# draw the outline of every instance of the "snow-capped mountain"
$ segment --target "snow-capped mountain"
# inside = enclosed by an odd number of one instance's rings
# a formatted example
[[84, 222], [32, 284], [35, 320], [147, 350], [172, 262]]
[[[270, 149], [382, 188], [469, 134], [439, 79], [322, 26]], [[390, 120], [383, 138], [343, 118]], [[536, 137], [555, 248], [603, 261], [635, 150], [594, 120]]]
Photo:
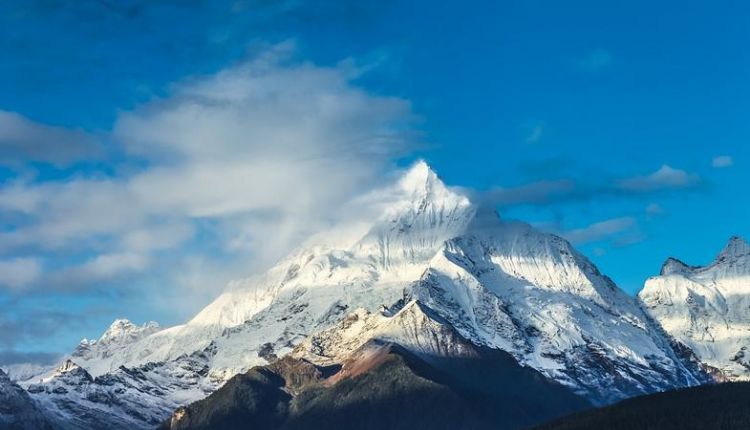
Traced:
[[202, 353], [196, 353], [167, 363], [153, 363], [132, 368], [122, 367], [114, 371], [95, 377], [71, 360], [67, 360], [54, 370], [36, 382], [24, 384], [28, 393], [45, 413], [55, 428], [68, 429], [108, 428], [119, 429], [154, 428], [175, 409], [184, 404], [201, 399], [218, 388], [217, 384], [212, 385], [207, 377], [208, 357]]
[[718, 373], [720, 377], [731, 380], [750, 380], [750, 281], [750, 245], [742, 238], [732, 237], [713, 262], [706, 266], [690, 266], [674, 258], [668, 259], [662, 267], [660, 275], [647, 280], [644, 288], [639, 295], [647, 310], [662, 326], [674, 338], [689, 349], [707, 366]]
[[618, 288], [587, 259], [560, 237], [539, 232], [526, 224], [501, 222], [497, 217], [475, 218], [475, 223], [461, 236], [447, 241], [431, 262], [427, 271], [413, 291], [414, 297], [431, 308], [458, 330], [460, 334], [474, 343], [508, 351], [522, 364], [534, 368], [597, 403], [606, 403], [639, 394], [699, 383], [703, 376], [675, 354], [669, 342], [633, 299]]
[[116, 319], [98, 340], [89, 340], [84, 338], [72, 354], [72, 358], [79, 362], [86, 363], [89, 373], [96, 375], [102, 374], [113, 369], [112, 362], [118, 361], [118, 355], [124, 351], [130, 345], [160, 330], [158, 323], [152, 321], [139, 326], [126, 319]]
[[[322, 362], [335, 360], [370, 339], [387, 339], [419, 353], [454, 354], [462, 347], [431, 321], [437, 320], [477, 346], [507, 351], [519, 362], [599, 404], [638, 394], [701, 383], [706, 376], [675, 352], [670, 341], [638, 305], [561, 238], [534, 230], [528, 225], [500, 220], [492, 211], [478, 210], [463, 193], [448, 188], [425, 163], [417, 163], [392, 186], [362, 198], [370, 206], [364, 218], [338, 226], [310, 240], [263, 275], [232, 283], [224, 293], [186, 324], [161, 330], [155, 325], [138, 326], [119, 320], [96, 342], [83, 342], [69, 359], [89, 375], [73, 381], [54, 375], [28, 387], [33, 397], [60, 414], [75, 414], [76, 406], [100, 410], [110, 403], [120, 408], [115, 415], [133, 428], [147, 427], [168, 408], [195, 400], [237, 374], [294, 352]], [[91, 406], [92, 391], [94, 399], [107, 396], [108, 401]], [[147, 410], [130, 408], [139, 403], [153, 405]]]
[[282, 356], [310, 334], [333, 325], [349, 312], [359, 307], [374, 311], [384, 305], [390, 305], [402, 297], [405, 288], [420, 278], [430, 260], [445, 241], [460, 234], [472, 219], [474, 208], [467, 198], [448, 189], [425, 163], [419, 163], [404, 175], [395, 186], [382, 192], [387, 198], [387, 203], [377, 218], [350, 233], [347, 228], [328, 234], [337, 237], [337, 244], [314, 243], [296, 251], [259, 277], [233, 282], [226, 291], [186, 324], [159, 331], [131, 344], [114, 355], [88, 354], [75, 361], [88, 369], [115, 370], [121, 365], [132, 366], [153, 362], [164, 362], [205, 348], [214, 343], [216, 353], [212, 359], [211, 376], [223, 380], [252, 366], [268, 363], [264, 355]]

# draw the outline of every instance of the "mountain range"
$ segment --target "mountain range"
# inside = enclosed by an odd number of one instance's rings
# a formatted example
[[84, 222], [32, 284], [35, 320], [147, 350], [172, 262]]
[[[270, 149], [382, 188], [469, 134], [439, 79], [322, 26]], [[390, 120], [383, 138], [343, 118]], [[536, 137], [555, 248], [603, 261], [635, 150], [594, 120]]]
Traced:
[[[0, 377], [0, 393], [19, 405], [8, 412], [0, 408], [0, 422], [23, 428], [97, 428], [120, 429], [161, 428], [178, 429], [231, 428], [237, 423], [253, 423], [259, 428], [329, 428], [332, 422], [343, 428], [439, 428], [520, 428], [595, 406], [603, 406], [636, 396], [723, 381], [746, 380], [750, 374], [750, 245], [734, 236], [711, 264], [699, 268], [668, 258], [658, 276], [648, 279], [637, 298], [626, 294], [562, 237], [540, 231], [525, 223], [503, 220], [492, 210], [476, 205], [463, 191], [447, 187], [424, 161], [416, 163], [393, 184], [362, 197], [357, 215], [311, 238], [263, 274], [231, 283], [221, 295], [184, 325], [164, 328], [153, 322], [139, 325], [119, 319], [97, 340], [84, 340], [55, 368], [8, 367]], [[41, 421], [23, 427], [28, 415]]]

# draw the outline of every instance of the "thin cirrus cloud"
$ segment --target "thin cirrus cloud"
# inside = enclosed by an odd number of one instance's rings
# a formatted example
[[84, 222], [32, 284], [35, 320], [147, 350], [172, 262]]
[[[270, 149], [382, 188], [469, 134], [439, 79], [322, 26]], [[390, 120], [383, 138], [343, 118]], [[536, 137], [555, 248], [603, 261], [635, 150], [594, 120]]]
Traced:
[[[601, 241], [623, 233], [637, 229], [637, 220], [632, 217], [618, 217], [594, 223], [582, 228], [571, 230], [561, 234], [571, 242], [578, 245]], [[625, 238], [622, 240], [632, 241], [632, 239]]]

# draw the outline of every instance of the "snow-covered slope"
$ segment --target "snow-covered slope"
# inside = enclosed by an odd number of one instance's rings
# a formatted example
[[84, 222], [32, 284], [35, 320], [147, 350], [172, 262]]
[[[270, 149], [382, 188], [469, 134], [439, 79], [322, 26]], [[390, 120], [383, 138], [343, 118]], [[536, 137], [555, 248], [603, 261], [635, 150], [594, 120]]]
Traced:
[[357, 350], [372, 340], [399, 345], [419, 355], [453, 357], [464, 357], [474, 355], [472, 346], [433, 311], [417, 301], [410, 301], [402, 306], [398, 304], [395, 309], [378, 312], [370, 312], [361, 308], [349, 314], [336, 325], [308, 337], [294, 349], [292, 355], [322, 366], [341, 363]]
[[[97, 393], [103, 389], [116, 405], [133, 393], [124, 404], [154, 404], [150, 411], [125, 409], [117, 417], [136, 411], [147, 418], [136, 417], [131, 427], [139, 426], [162, 413], [165, 408], [210, 391], [234, 375], [288, 354], [305, 341], [330, 346], [317, 358], [335, 360], [337, 350], [346, 351], [370, 338], [384, 338], [418, 350], [432, 348], [435, 355], [452, 351], [449, 336], [430, 321], [439, 321], [476, 345], [505, 350], [520, 362], [601, 404], [636, 394], [699, 383], [703, 375], [678, 359], [667, 338], [642, 311], [634, 299], [626, 295], [563, 239], [537, 231], [526, 224], [503, 222], [491, 211], [478, 210], [466, 196], [445, 186], [425, 163], [417, 163], [392, 186], [363, 197], [369, 208], [355, 223], [340, 225], [313, 238], [263, 275], [232, 283], [224, 293], [186, 324], [161, 330], [151, 324], [140, 328], [118, 321], [99, 341], [84, 343], [70, 358], [93, 378]], [[190, 385], [170, 379], [183, 360], [199, 356], [200, 371], [190, 365]], [[48, 404], [54, 404], [54, 378], [31, 389]], [[66, 401], [89, 407], [88, 391], [73, 389]], [[120, 382], [103, 388], [97, 383], [115, 377]], [[351, 321], [353, 311], [359, 322], [346, 328], [339, 325]], [[137, 392], [153, 395], [144, 401]], [[140, 371], [138, 379], [126, 376]]]
[[402, 297], [404, 288], [419, 278], [430, 260], [445, 241], [462, 233], [471, 220], [474, 209], [466, 197], [448, 189], [425, 163], [418, 163], [392, 187], [379, 193], [387, 198], [378, 200], [382, 212], [360, 229], [329, 232], [338, 239], [334, 245], [321, 242], [300, 248], [261, 276], [233, 282], [226, 291], [186, 324], [157, 332], [108, 357], [94, 354], [80, 357], [76, 362], [99, 375], [100, 369], [113, 370], [121, 365], [134, 366], [150, 362], [168, 361], [215, 344], [217, 352], [212, 361], [211, 372], [213, 376], [224, 379], [253, 366], [267, 363], [262, 355], [271, 353], [277, 356], [284, 355], [311, 333], [329, 327], [353, 309], [362, 308], [373, 311], [384, 305], [389, 305]]
[[113, 363], [119, 361], [119, 356], [132, 344], [161, 330], [158, 323], [152, 321], [138, 326], [126, 319], [116, 319], [98, 340], [89, 340], [84, 338], [72, 354], [72, 358], [80, 363], [85, 363], [87, 369], [90, 374], [99, 375], [115, 369]]
[[154, 363], [133, 368], [122, 368], [97, 377], [92, 377], [87, 371], [70, 360], [66, 361], [53, 371], [35, 383], [23, 383], [29, 395], [39, 404], [56, 428], [65, 429], [84, 429], [97, 428], [120, 429], [147, 429], [154, 428], [177, 407], [204, 397], [218, 388], [218, 384], [211, 384], [207, 376], [209, 357], [204, 353], [196, 353], [167, 363]]
[[703, 377], [695, 368], [688, 366], [675, 354], [668, 341], [632, 298], [628, 296], [598, 271], [594, 265], [560, 237], [540, 232], [525, 224], [504, 222], [487, 213], [477, 218], [463, 235], [448, 241], [432, 261], [421, 281], [415, 286], [413, 295], [448, 321], [465, 337], [475, 343], [508, 351], [522, 364], [532, 367], [551, 378], [567, 385], [597, 403], [606, 403], [634, 395], [699, 383]]
[[29, 394], [16, 384], [10, 380], [4, 372], [0, 369], [0, 429], [31, 430], [43, 430], [52, 428], [37, 404], [30, 398]]
[[750, 380], [750, 282], [750, 247], [744, 239], [733, 236], [714, 261], [706, 266], [689, 266], [673, 258], [668, 259], [663, 265], [660, 275], [647, 280], [639, 296], [648, 312], [676, 339], [691, 350], [706, 365], [719, 371], [719, 376], [731, 380]]

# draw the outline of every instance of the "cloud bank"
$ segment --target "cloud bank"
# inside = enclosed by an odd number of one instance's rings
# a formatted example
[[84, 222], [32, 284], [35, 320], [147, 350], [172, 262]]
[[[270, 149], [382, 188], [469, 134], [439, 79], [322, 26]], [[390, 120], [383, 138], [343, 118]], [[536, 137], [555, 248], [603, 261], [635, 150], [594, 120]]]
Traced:
[[[410, 151], [415, 143], [414, 117], [408, 100], [370, 93], [355, 84], [359, 72], [347, 61], [327, 67], [297, 60], [295, 44], [287, 42], [267, 47], [252, 58], [211, 75], [193, 77], [172, 85], [170, 94], [120, 114], [109, 137], [124, 156], [112, 173], [91, 170], [60, 179], [40, 180], [31, 175], [13, 177], [0, 187], [0, 215], [6, 226], [0, 233], [0, 292], [16, 295], [51, 294], [136, 294], [146, 287], [152, 292], [154, 304], [180, 297], [173, 307], [185, 306], [189, 312], [212, 296], [231, 278], [247, 275], [278, 258], [305, 237], [335, 221], [344, 202], [370, 188], [386, 172], [394, 168], [394, 160]], [[61, 165], [94, 157], [94, 141], [85, 133], [40, 125], [12, 113], [0, 112], [0, 161], [14, 164], [38, 160]], [[0, 314], [10, 305], [0, 304]]]

